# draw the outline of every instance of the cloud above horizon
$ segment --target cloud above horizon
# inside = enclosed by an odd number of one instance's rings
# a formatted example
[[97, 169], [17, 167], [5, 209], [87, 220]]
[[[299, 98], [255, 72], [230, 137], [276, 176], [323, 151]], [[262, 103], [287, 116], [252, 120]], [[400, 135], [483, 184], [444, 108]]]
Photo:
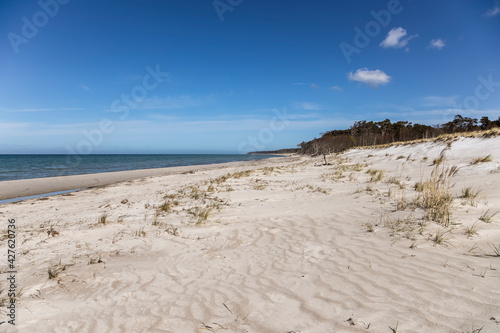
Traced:
[[294, 106], [295, 108], [304, 110], [309, 111], [316, 111], [321, 110], [324, 108], [320, 105], [315, 103], [307, 102], [303, 102], [299, 103], [295, 103]]
[[389, 83], [391, 79], [386, 73], [378, 69], [376, 70], [369, 70], [366, 68], [360, 68], [354, 73], [350, 72], [348, 75], [349, 80], [353, 81], [357, 81], [368, 85], [375, 90], [379, 85], [383, 85]]
[[4, 111], [12, 113], [31, 112], [36, 112], [57, 111], [81, 111], [86, 109], [84, 108], [16, 108], [18, 109], [12, 108], [6, 108], [0, 107], [0, 111]]
[[320, 87], [319, 85], [313, 82], [314, 83], [297, 82], [295, 83], [293, 83], [293, 85], [298, 86], [309, 86], [311, 88], [315, 89], [319, 89]]
[[402, 48], [406, 46], [410, 40], [418, 36], [417, 34], [410, 36], [407, 37], [407, 30], [401, 27], [397, 27], [399, 28], [394, 28], [390, 30], [386, 37], [379, 45], [384, 48]]
[[175, 109], [191, 107], [195, 107], [200, 105], [199, 101], [190, 95], [170, 96], [169, 94], [167, 97], [161, 98], [157, 96], [152, 97], [140, 102], [138, 109]]
[[446, 45], [445, 41], [439, 38], [437, 39], [432, 39], [429, 44], [429, 47], [432, 48], [439, 50], [443, 49]]
[[435, 107], [445, 107], [456, 106], [460, 97], [459, 95], [455, 95], [451, 96], [427, 96], [423, 98], [423, 104], [424, 106]]
[[485, 15], [488, 17], [494, 17], [500, 14], [500, 5], [497, 3], [494, 7], [488, 10]]

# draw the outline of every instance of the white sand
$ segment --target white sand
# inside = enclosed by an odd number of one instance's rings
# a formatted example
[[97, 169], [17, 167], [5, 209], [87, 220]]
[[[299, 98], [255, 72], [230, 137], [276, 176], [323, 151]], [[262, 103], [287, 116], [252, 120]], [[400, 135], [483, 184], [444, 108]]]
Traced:
[[[483, 327], [482, 332], [500, 332], [500, 257], [494, 257], [492, 244], [500, 247], [500, 215], [490, 223], [476, 222], [485, 211], [500, 211], [500, 138], [488, 139], [463, 139], [453, 144], [447, 155], [449, 164], [461, 166], [453, 191], [457, 198], [466, 185], [481, 190], [482, 198], [475, 207], [455, 199], [451, 226], [446, 229], [430, 221], [422, 230], [393, 232], [383, 222], [411, 216], [415, 226], [423, 214], [422, 208], [395, 211], [395, 198], [402, 193], [398, 185], [387, 183], [393, 176], [406, 182], [405, 196], [411, 201], [416, 194], [412, 184], [429, 176], [432, 162], [446, 145], [433, 143], [373, 150], [354, 150], [330, 159], [331, 166], [322, 165], [323, 158], [300, 157], [261, 161], [250, 175], [217, 182], [210, 182], [226, 174], [250, 168], [246, 166], [227, 167], [184, 174], [151, 177], [70, 194], [0, 206], [0, 217], [5, 228], [8, 218], [17, 220], [18, 282], [23, 294], [18, 301], [17, 328], [23, 332], [388, 332], [398, 324], [398, 332], [468, 332]], [[154, 216], [165, 195], [172, 195], [167, 201], [179, 203], [170, 212]], [[206, 221], [196, 226], [195, 207], [213, 207]], [[370, 182], [369, 168], [387, 170], [382, 182]], [[432, 240], [438, 230], [446, 231], [446, 243], [436, 245]], [[341, 157], [343, 167], [368, 162], [356, 172], [353, 167], [338, 174]], [[471, 165], [472, 159], [492, 154], [493, 161]], [[475, 222], [478, 234], [468, 238], [464, 230]], [[99, 225], [98, 218], [106, 212], [108, 223]], [[368, 232], [365, 223], [374, 222], [374, 232]], [[2, 257], [0, 267], [5, 271], [6, 257]], [[60, 234], [47, 236], [51, 227]], [[57, 276], [49, 280], [49, 267]], [[0, 290], [7, 286], [2, 276]], [[7, 253], [4, 239], [1, 254]]]

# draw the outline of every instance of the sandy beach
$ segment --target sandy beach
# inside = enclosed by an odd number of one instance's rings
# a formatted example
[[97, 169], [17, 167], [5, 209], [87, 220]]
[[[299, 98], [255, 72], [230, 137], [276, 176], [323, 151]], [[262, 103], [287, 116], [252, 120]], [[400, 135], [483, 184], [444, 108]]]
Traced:
[[50, 177], [30, 179], [3, 181], [0, 188], [0, 200], [10, 199], [31, 196], [40, 195], [53, 192], [77, 190], [89, 188], [93, 188], [147, 177], [156, 176], [182, 174], [189, 174], [197, 171], [214, 169], [227, 167], [248, 166], [255, 166], [258, 161], [244, 161], [238, 162], [173, 167], [135, 170], [90, 174], [75, 175], [69, 176]]
[[[374, 149], [353, 149], [341, 154], [328, 156], [326, 166], [323, 157], [294, 156], [221, 165], [157, 170], [155, 175], [144, 171], [7, 182], [1, 184], [2, 198], [93, 186], [99, 186], [77, 192], [0, 205], [2, 224], [1, 298], [7, 306], [7, 259], [7, 221], [14, 219], [16, 228], [16, 329], [20, 332], [410, 332], [493, 332], [500, 332], [500, 214], [500, 142], [498, 138], [463, 138], [447, 142], [431, 142]], [[454, 166], [458, 168], [450, 181], [451, 209], [444, 223], [437, 223], [428, 218], [430, 211], [422, 203], [427, 183], [436, 169], [447, 171]], [[8, 319], [4, 305], [0, 315]]]

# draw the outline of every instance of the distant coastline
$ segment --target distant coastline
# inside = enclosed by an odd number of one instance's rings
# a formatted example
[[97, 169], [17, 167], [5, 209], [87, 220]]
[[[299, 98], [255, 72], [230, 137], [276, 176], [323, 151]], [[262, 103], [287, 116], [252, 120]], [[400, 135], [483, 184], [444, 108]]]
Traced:
[[300, 152], [300, 149], [298, 148], [290, 148], [286, 149], [282, 149], [271, 151], [261, 151], [249, 152], [246, 154], [253, 155], [283, 155], [296, 154]]

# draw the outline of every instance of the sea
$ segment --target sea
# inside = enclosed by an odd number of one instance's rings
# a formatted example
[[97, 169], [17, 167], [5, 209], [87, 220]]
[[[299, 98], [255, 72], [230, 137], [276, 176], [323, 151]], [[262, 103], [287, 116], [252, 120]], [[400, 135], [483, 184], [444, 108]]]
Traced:
[[89, 174], [131, 170], [160, 168], [208, 164], [215, 164], [239, 161], [250, 161], [279, 156], [277, 155], [253, 155], [231, 154], [103, 154], [81, 155], [45, 155], [0, 155], [0, 181], [27, 179], [85, 174]]

